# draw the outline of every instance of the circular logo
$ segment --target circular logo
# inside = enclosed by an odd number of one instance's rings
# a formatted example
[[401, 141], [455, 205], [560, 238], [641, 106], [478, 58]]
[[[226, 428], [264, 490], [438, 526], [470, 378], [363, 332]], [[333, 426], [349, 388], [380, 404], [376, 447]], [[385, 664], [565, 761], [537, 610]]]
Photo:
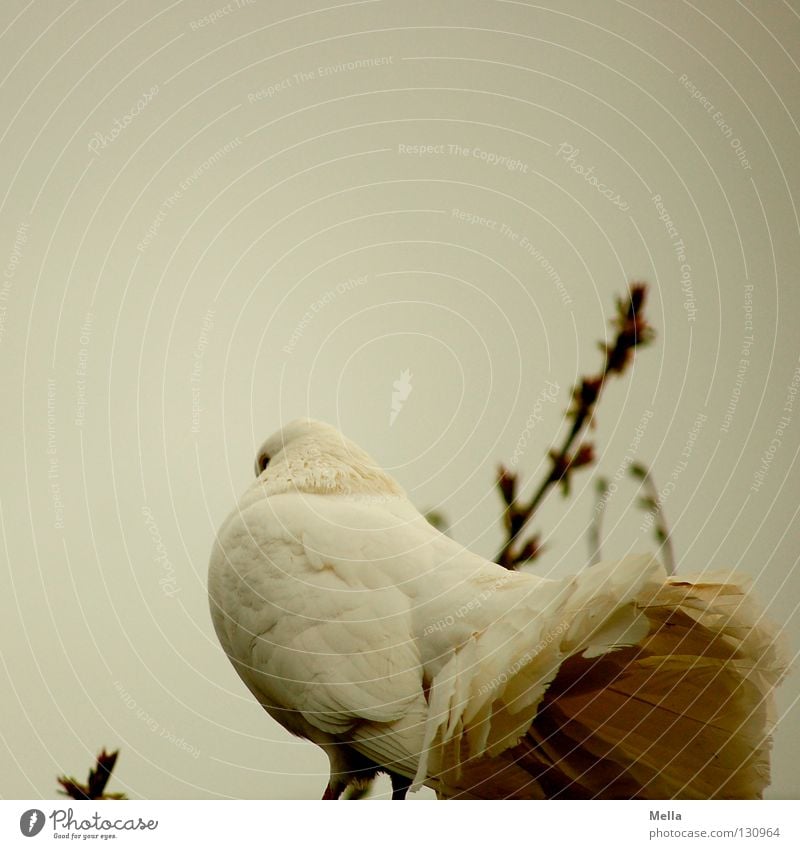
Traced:
[[33, 808], [26, 811], [20, 816], [20, 829], [22, 834], [29, 837], [36, 836], [43, 829], [45, 822], [45, 815], [41, 810]]

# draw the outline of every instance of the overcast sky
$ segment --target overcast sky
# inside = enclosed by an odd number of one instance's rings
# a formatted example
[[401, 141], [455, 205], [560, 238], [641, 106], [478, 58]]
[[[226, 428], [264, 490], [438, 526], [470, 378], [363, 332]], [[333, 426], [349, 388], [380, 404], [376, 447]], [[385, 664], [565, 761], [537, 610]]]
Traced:
[[[84, 774], [100, 746], [122, 749], [113, 788], [142, 798], [319, 797], [327, 779], [325, 755], [277, 727], [244, 688], [216, 642], [206, 600], [206, 565], [216, 530], [251, 479], [255, 449], [280, 424], [303, 414], [334, 423], [392, 471], [419, 507], [444, 513], [457, 540], [490, 557], [501, 539], [496, 464], [511, 461], [529, 486], [541, 476], [547, 450], [560, 434], [570, 388], [579, 375], [596, 370], [616, 295], [632, 280], [648, 280], [656, 342], [637, 356], [633, 371], [607, 388], [594, 433], [600, 472], [618, 483], [605, 515], [604, 557], [655, 549], [626, 466], [632, 455], [653, 469], [682, 573], [735, 569], [750, 575], [769, 616], [800, 646], [798, 551], [800, 412], [798, 153], [800, 6], [792, 2], [408, 2], [85, 2], [4, 1], [0, 15], [0, 84], [4, 118], [0, 143], [0, 352], [3, 361], [2, 524], [4, 563], [0, 796], [53, 797], [56, 773]], [[536, 571], [558, 577], [585, 568], [595, 477], [583, 473], [569, 502], [553, 494], [538, 521], [549, 546]], [[771, 797], [800, 797], [797, 674], [781, 688]], [[405, 399], [392, 417], [396, 381]]]

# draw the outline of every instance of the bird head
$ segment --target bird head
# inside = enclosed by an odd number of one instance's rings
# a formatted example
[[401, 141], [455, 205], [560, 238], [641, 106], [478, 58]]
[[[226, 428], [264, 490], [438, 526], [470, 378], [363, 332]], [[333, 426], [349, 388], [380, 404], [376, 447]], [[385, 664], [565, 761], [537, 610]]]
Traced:
[[403, 490], [395, 480], [382, 469], [370, 455], [332, 426], [316, 420], [303, 418], [292, 421], [265, 440], [256, 454], [255, 473], [259, 482], [268, 488], [270, 494], [292, 490], [313, 493], [364, 494], [389, 496], [404, 495]]

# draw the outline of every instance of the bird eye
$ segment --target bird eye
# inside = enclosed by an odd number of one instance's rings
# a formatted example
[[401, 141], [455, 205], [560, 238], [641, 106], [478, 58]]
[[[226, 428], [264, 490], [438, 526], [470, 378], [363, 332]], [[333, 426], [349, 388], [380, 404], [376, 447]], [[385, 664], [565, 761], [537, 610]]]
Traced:
[[266, 453], [262, 453], [258, 456], [256, 465], [257, 471], [257, 475], [263, 472], [267, 467], [270, 461], [270, 457]]

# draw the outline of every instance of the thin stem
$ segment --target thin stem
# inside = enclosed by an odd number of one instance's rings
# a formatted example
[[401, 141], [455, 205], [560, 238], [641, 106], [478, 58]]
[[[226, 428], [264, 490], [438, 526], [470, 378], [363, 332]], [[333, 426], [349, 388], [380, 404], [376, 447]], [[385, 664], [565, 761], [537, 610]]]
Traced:
[[654, 523], [654, 534], [659, 545], [658, 551], [662, 556], [664, 565], [668, 575], [675, 575], [676, 567], [670, 532], [654, 480], [649, 470], [642, 463], [635, 463], [629, 468], [632, 475], [642, 481], [642, 485], [645, 490], [645, 495], [640, 498], [640, 505], [649, 511]]
[[560, 448], [549, 452], [550, 469], [527, 503], [518, 504], [515, 493], [516, 477], [502, 469], [498, 482], [507, 507], [505, 520], [507, 537], [495, 560], [506, 568], [512, 569], [521, 563], [530, 561], [541, 551], [541, 547], [532, 540], [519, 547], [519, 539], [549, 492], [557, 484], [561, 484], [565, 495], [569, 494], [570, 477], [573, 470], [594, 463], [593, 445], [583, 444], [573, 451], [578, 438], [592, 422], [595, 409], [607, 380], [612, 375], [622, 375], [632, 361], [636, 348], [646, 344], [652, 339], [653, 333], [643, 315], [647, 289], [644, 284], [632, 284], [626, 300], [617, 299], [617, 312], [612, 324], [617, 332], [613, 344], [601, 343], [605, 361], [598, 376], [582, 379], [572, 390], [573, 403], [567, 415], [572, 419], [572, 424]]

